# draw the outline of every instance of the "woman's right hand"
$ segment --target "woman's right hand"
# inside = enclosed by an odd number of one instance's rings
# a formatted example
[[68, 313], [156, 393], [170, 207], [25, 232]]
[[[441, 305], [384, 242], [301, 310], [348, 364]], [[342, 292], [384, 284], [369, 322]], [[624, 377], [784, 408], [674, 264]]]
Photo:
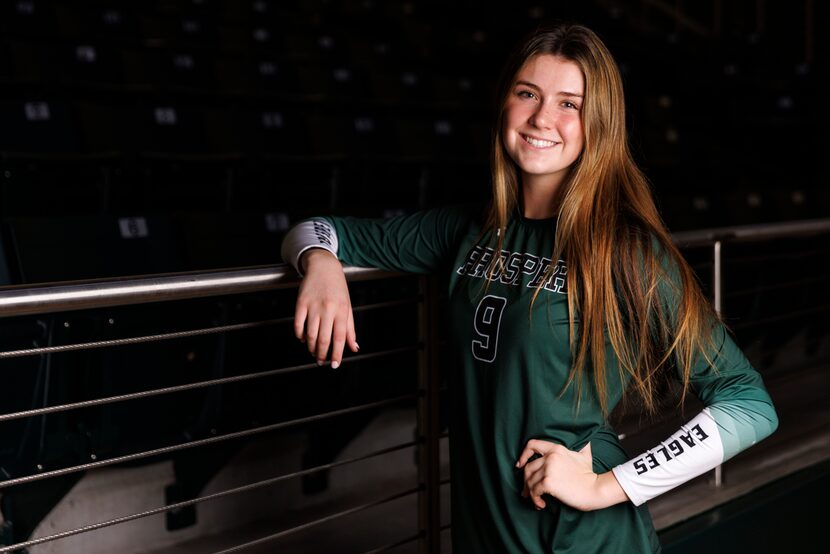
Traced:
[[356, 340], [353, 315], [348, 288], [343, 269], [341, 264], [334, 255], [323, 249], [316, 248], [305, 251], [300, 259], [300, 263], [306, 273], [300, 285], [295, 313], [294, 327], [297, 338], [306, 344], [310, 353], [316, 357], [318, 365], [322, 365], [327, 359], [331, 348], [331, 367], [336, 368], [340, 365], [344, 348], [347, 343], [352, 352], [360, 350]]

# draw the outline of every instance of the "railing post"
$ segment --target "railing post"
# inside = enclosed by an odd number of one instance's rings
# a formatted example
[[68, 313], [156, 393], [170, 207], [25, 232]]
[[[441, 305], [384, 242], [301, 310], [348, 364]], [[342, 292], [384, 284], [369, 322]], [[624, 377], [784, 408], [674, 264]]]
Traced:
[[[722, 316], [723, 304], [722, 277], [723, 279], [722, 268], [722, 242], [716, 239], [713, 244], [713, 294], [714, 308], [718, 316]], [[714, 481], [715, 487], [721, 487], [723, 484], [723, 466], [720, 464], [714, 468]]]
[[440, 553], [440, 510], [439, 395], [437, 311], [436, 278], [429, 276], [420, 277], [419, 287], [422, 299], [419, 305], [419, 336], [422, 346], [419, 361], [418, 435], [422, 440], [418, 449], [418, 466], [419, 482], [422, 486], [419, 496], [419, 530], [423, 532], [418, 551], [423, 554]]

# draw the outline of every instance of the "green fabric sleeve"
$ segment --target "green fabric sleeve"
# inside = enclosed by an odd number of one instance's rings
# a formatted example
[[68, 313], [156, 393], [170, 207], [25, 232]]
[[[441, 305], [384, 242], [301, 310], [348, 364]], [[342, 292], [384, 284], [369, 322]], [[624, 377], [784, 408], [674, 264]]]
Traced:
[[456, 252], [459, 241], [469, 227], [472, 219], [471, 210], [463, 207], [442, 207], [387, 219], [369, 219], [349, 217], [324, 217], [335, 229], [339, 244], [337, 256], [345, 264], [360, 267], [372, 267], [395, 271], [418, 273], [428, 273], [451, 261]]
[[766, 389], [761, 376], [751, 365], [722, 324], [718, 324], [713, 334], [717, 350], [711, 365], [701, 356], [693, 367], [690, 376], [690, 385], [698, 397], [709, 409], [718, 426], [724, 450], [724, 461], [772, 434], [778, 428], [778, 417], [771, 399]]
[[[709, 410], [717, 424], [724, 449], [724, 461], [773, 433], [778, 428], [778, 417], [762, 378], [737, 345], [723, 323], [716, 321], [711, 334], [713, 349], [709, 354], [710, 362], [700, 352], [690, 372], [690, 387]], [[680, 291], [678, 270], [672, 264], [668, 264], [667, 276], [672, 281], [671, 286], [663, 288], [670, 313], [676, 314]], [[675, 376], [682, 381], [682, 372], [678, 367]], [[664, 260], [663, 267], [667, 264]]]

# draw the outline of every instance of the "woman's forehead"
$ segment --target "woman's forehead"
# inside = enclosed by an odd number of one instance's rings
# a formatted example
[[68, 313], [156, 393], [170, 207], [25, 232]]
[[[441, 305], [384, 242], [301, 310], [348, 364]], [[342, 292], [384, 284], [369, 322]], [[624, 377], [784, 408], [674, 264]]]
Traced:
[[519, 84], [533, 85], [541, 89], [551, 89], [551, 92], [557, 92], [561, 90], [582, 95], [584, 91], [584, 78], [580, 67], [574, 62], [563, 57], [550, 54], [538, 54], [528, 59], [519, 70], [514, 79], [514, 83]]

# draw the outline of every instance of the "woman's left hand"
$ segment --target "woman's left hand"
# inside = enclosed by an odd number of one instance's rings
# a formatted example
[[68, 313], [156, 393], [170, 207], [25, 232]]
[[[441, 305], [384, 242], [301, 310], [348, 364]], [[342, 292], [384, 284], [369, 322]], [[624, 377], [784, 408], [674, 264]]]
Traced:
[[[588, 511], [603, 508], [627, 499], [621, 489], [611, 471], [598, 476], [593, 470], [593, 461], [590, 442], [579, 451], [572, 451], [562, 445], [546, 441], [534, 439], [528, 442], [516, 465], [517, 468], [524, 468], [524, 488], [522, 495], [530, 498], [538, 509], [543, 509], [546, 504], [541, 495], [549, 494], [569, 506], [584, 511]], [[612, 490], [612, 497], [605, 494], [608, 486], [617, 487], [618, 491]], [[535, 453], [542, 456], [532, 461], [527, 462]], [[611, 501], [615, 493], [617, 501]]]

